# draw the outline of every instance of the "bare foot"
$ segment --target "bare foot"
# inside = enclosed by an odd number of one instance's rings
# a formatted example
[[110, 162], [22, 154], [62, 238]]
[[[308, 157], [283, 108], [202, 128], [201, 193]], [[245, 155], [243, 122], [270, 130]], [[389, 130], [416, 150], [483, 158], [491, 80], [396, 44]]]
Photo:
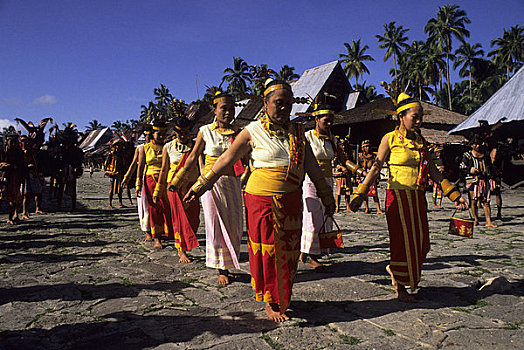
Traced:
[[217, 281], [218, 284], [220, 285], [224, 285], [224, 286], [229, 284], [230, 283], [229, 279], [227, 275], [219, 274]]
[[365, 209], [364, 212], [365, 214], [369, 213], [369, 209]]
[[490, 223], [486, 223], [486, 226], [489, 227], [495, 228], [499, 226], [497, 225], [496, 225], [491, 222]]
[[145, 241], [148, 242], [152, 241], [152, 237], [150, 233], [148, 232], [146, 232], [145, 237]]
[[381, 211], [377, 211], [377, 214], [383, 215], [386, 213], [384, 212], [380, 210]]
[[114, 207], [110, 204], [109, 203], [108, 208], [112, 208], [111, 209]]
[[289, 318], [285, 313], [281, 313], [279, 310], [279, 305], [275, 303], [266, 303], [266, 305], [265, 309], [266, 313], [271, 320], [278, 323], [283, 322], [289, 320]]
[[347, 210], [348, 213], [354, 213], [354, 211], [352, 211], [349, 207]]
[[21, 217], [22, 220], [26, 220], [30, 219], [29, 215], [27, 214], [22, 214]]
[[14, 222], [16, 221], [7, 219], [6, 222], [8, 224], [13, 225], [16, 223]]
[[180, 250], [178, 251], [179, 259], [179, 263], [190, 263], [190, 260], [186, 254], [186, 253]]
[[309, 258], [309, 266], [313, 268], [314, 269], [316, 269], [325, 266], [323, 265], [319, 262], [315, 260], [310, 257]]
[[338, 207], [337, 208], [336, 206], [335, 213], [339, 213], [339, 211], [340, 211]]
[[156, 249], [163, 249], [163, 247], [159, 239], [157, 238], [154, 239], [154, 244], [153, 248]]
[[44, 212], [40, 210], [36, 210], [35, 213], [36, 214], [44, 214]]
[[433, 208], [436, 209], [439, 207], [435, 204], [433, 204]]
[[478, 220], [474, 220], [474, 226], [478, 226], [479, 223]]

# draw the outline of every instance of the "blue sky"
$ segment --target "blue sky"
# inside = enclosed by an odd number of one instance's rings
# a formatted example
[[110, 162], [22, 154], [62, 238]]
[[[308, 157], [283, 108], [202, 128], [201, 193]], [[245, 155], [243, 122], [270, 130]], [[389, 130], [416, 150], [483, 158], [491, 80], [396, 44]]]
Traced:
[[[205, 91], [205, 85], [219, 85], [225, 67], [232, 66], [233, 56], [241, 56], [250, 64], [265, 63], [277, 71], [284, 63], [294, 67], [299, 75], [309, 68], [338, 59], [338, 54], [345, 51], [343, 43], [359, 39], [371, 48], [366, 52], [376, 59], [367, 64], [371, 74], [363, 76], [368, 84], [378, 85], [379, 80], [389, 80], [388, 71], [393, 65], [392, 60], [383, 63], [384, 50], [378, 48], [375, 34], [383, 34], [383, 24], [394, 21], [409, 29], [408, 40], [425, 40], [423, 29], [428, 20], [436, 15], [438, 7], [450, 3], [445, 1], [276, 1], [272, 0], [228, 1], [201, 1], [151, 0], [147, 1], [79, 0], [0, 0], [0, 128], [17, 116], [37, 122], [45, 116], [52, 116], [59, 123], [74, 121], [82, 131], [90, 120], [96, 119], [106, 125], [111, 125], [113, 121], [139, 117], [140, 106], [153, 98], [153, 89], [164, 83], [176, 97], [190, 102], [197, 99], [195, 77], [198, 76], [198, 89], [200, 98]], [[486, 52], [490, 51], [490, 41], [514, 25], [523, 25], [524, 0], [478, 1], [456, 1], [472, 21], [468, 28], [471, 33], [469, 43], [481, 43]]]

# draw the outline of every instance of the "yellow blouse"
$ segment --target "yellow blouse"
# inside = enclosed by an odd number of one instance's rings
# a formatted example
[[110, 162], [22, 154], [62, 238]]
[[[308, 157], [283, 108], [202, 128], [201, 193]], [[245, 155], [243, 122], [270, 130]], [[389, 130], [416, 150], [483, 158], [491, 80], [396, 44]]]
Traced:
[[388, 183], [388, 188], [393, 189], [422, 189], [422, 187], [416, 185], [416, 184], [421, 156], [421, 151], [424, 146], [423, 140], [417, 135], [416, 140], [407, 139], [405, 134], [401, 133], [397, 127], [394, 131], [386, 134], [390, 150], [389, 167], [390, 173]]
[[162, 152], [163, 146], [154, 144], [152, 141], [144, 145], [145, 161], [147, 168], [146, 175], [155, 175], [160, 173], [162, 165]]

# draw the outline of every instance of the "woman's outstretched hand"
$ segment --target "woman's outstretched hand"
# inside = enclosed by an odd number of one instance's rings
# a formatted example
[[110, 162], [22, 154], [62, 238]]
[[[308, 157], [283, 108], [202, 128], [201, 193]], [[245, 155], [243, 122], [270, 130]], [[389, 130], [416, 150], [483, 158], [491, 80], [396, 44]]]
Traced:
[[466, 200], [462, 197], [460, 197], [456, 202], [455, 200], [455, 205], [457, 210], [461, 210], [461, 211], [469, 209], [469, 206]]

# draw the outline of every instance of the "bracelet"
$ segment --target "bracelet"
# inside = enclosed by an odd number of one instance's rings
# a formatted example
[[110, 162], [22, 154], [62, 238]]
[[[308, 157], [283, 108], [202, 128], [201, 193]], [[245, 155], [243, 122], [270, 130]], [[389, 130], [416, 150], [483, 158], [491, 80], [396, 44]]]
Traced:
[[172, 180], [170, 184], [170, 186], [174, 186], [172, 187], [178, 188], [179, 183], [183, 180], [188, 171], [185, 167], [182, 167], [175, 175]]
[[364, 171], [362, 168], [358, 167], [358, 165], [348, 160], [346, 162], [346, 166], [351, 172], [355, 173], [359, 176], [363, 176]]
[[443, 179], [440, 184], [442, 190], [444, 195], [454, 202], [458, 199], [459, 199], [461, 195], [457, 188], [453, 185], [446, 179]]
[[200, 197], [201, 195], [212, 188], [214, 183], [218, 180], [219, 176], [211, 170], [209, 172], [205, 174], [200, 176], [195, 183], [191, 188], [190, 191], [192, 191], [195, 193], [196, 197]]
[[153, 197], [160, 197], [160, 194], [164, 192], [165, 192], [166, 185], [159, 182], [158, 181], [156, 185], [153, 193]]

